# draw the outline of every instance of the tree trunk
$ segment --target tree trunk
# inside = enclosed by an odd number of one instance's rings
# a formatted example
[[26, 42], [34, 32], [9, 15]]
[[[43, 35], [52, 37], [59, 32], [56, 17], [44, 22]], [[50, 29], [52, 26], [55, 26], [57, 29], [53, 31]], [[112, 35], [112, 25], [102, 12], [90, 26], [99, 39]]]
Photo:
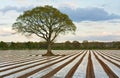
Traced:
[[47, 54], [46, 52], [45, 56], [53, 56], [54, 55], [51, 50], [52, 45], [50, 45], [52, 44], [48, 42], [47, 50]]

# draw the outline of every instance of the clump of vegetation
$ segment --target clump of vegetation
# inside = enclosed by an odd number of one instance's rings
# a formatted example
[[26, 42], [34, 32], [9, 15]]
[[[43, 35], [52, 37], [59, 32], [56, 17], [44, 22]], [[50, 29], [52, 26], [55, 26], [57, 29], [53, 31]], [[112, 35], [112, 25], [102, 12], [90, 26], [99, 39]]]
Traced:
[[[83, 49], [81, 50], [86, 49], [84, 50], [91, 49], [102, 49], [100, 50], [104, 49], [102, 50], [107, 49], [120, 49], [120, 41], [112, 42], [84, 42], [84, 41], [81, 43], [77, 41], [69, 42], [71, 41], [67, 41], [63, 43], [51, 43], [55, 45], [52, 45], [52, 49], [57, 50], [79, 50]], [[0, 50], [46, 50], [47, 48], [47, 43], [45, 42], [5, 42], [1, 41], [0, 44]]]
[[70, 32], [74, 32], [76, 30], [76, 26], [74, 25], [72, 21], [66, 14], [62, 13], [57, 9], [51, 6], [45, 5], [47, 6], [42, 7], [42, 6], [34, 8], [31, 10], [26, 11], [21, 15], [17, 18], [16, 22], [13, 24], [12, 28], [19, 33], [23, 33], [21, 34], [29, 36], [34, 35], [36, 35], [41, 38], [45, 40], [47, 44], [47, 54], [44, 55], [55, 55], [51, 52], [51, 48], [52, 44], [56, 38], [56, 36], [57, 38], [59, 34], [64, 34]]

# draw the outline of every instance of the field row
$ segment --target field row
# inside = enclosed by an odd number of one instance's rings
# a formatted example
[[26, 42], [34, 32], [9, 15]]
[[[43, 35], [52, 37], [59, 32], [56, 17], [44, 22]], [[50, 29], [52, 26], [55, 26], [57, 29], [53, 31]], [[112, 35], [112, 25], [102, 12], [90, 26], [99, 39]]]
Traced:
[[[40, 51], [30, 53], [28, 52], [17, 52], [19, 53], [12, 51], [14, 52], [4, 52], [0, 51], [0, 78], [119, 78], [120, 76], [120, 50], [70, 50], [66, 51], [60, 50], [53, 53], [57, 53], [62, 55], [63, 54], [67, 56], [51, 56], [47, 57], [45, 56], [41, 56], [41, 53], [39, 53]], [[44, 53], [43, 51], [42, 53]], [[25, 54], [22, 54], [23, 53]]]

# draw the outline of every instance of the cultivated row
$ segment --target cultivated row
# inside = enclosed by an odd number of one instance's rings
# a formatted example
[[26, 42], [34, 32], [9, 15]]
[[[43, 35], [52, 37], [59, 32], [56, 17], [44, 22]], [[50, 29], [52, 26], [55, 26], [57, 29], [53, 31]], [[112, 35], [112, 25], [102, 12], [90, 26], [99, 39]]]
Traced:
[[[112, 50], [75, 50], [68, 50], [72, 52], [58, 52], [61, 56], [48, 56], [50, 57], [45, 56], [41, 56], [41, 54], [37, 54], [31, 53], [33, 54], [27, 54], [19, 56], [20, 55], [14, 54], [14, 55], [9, 53], [9, 55], [3, 55], [5, 54], [0, 55], [0, 78], [119, 78], [120, 76], [120, 51]], [[64, 56], [62, 56], [62, 54], [66, 55]], [[57, 51], [55, 52], [57, 53]], [[118, 53], [115, 53], [116, 52]], [[12, 57], [13, 56], [15, 57]]]

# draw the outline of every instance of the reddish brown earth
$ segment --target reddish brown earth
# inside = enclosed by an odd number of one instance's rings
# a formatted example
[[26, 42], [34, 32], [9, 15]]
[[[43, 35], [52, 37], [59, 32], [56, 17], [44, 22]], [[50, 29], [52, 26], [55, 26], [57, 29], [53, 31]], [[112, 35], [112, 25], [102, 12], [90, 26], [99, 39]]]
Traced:
[[89, 51], [88, 64], [87, 65], [86, 78], [95, 78], [94, 69], [93, 70], [93, 65], [91, 57], [91, 52]]

